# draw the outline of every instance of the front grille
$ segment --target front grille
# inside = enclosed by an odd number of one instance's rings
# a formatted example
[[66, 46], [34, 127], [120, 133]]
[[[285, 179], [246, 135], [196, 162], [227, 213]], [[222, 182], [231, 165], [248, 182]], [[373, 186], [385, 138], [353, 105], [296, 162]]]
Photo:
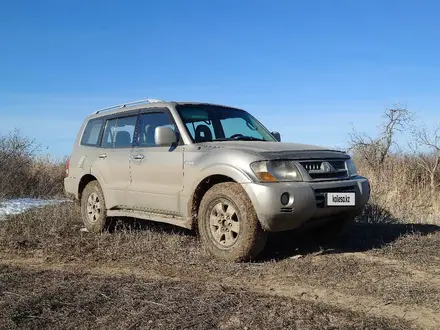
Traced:
[[313, 179], [343, 179], [347, 177], [347, 171], [345, 170], [339, 170], [341, 171], [329, 172], [309, 173], [310, 177]]
[[340, 192], [355, 192], [355, 185], [351, 185], [349, 186], [336, 187], [330, 188], [314, 189], [316, 204], [318, 208], [322, 208], [325, 207], [325, 197], [326, 193], [333, 192], [337, 193]]
[[343, 179], [348, 177], [348, 173], [345, 167], [345, 162], [342, 160], [328, 160], [323, 161], [304, 161], [300, 163], [303, 167], [308, 173], [312, 179], [316, 180], [317, 179]]
[[280, 210], [281, 213], [289, 213], [293, 212], [293, 208], [291, 207], [281, 207]]

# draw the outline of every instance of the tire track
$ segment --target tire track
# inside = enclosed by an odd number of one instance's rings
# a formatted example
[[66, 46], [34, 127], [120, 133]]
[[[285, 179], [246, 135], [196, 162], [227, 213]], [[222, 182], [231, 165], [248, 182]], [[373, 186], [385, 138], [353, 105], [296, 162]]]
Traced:
[[256, 284], [247, 286], [248, 291], [258, 292], [264, 294], [303, 300], [331, 305], [335, 307], [376, 317], [393, 318], [398, 318], [412, 323], [425, 329], [436, 329], [440, 328], [440, 312], [425, 307], [421, 308], [417, 306], [413, 305], [392, 304], [370, 296], [357, 296], [345, 294], [335, 291], [301, 284], [296, 286], [284, 285], [281, 283], [275, 283], [276, 279], [268, 286], [263, 286]]
[[[259, 277], [251, 276], [247, 278], [223, 277], [205, 271], [201, 268], [198, 269], [198, 277], [186, 275], [182, 276], [176, 272], [172, 272], [172, 266], [168, 266], [144, 269], [131, 265], [117, 263], [110, 266], [96, 265], [91, 266], [78, 263], [54, 263], [35, 258], [23, 259], [1, 259], [0, 264], [38, 270], [56, 270], [76, 273], [80, 272], [97, 276], [133, 276], [141, 278], [166, 280], [178, 282], [182, 281], [191, 282], [196, 285], [202, 281], [209, 285], [247, 291], [259, 294], [295, 299], [299, 301], [303, 300], [315, 303], [328, 305], [337, 308], [367, 315], [374, 317], [379, 317], [404, 320], [424, 329], [440, 329], [440, 313], [432, 309], [415, 305], [393, 304], [371, 296], [359, 296], [351, 295], [325, 288], [299, 284], [293, 286], [285, 282], [277, 276], [267, 276]], [[178, 274], [174, 276], [168, 275], [173, 273]]]
[[429, 283], [436, 286], [436, 287], [440, 287], [440, 269], [432, 267], [428, 270], [423, 271], [413, 268], [408, 262], [377, 256], [375, 256], [360, 252], [354, 252], [352, 253], [346, 253], [342, 254], [343, 256], [352, 257], [371, 263], [381, 264], [387, 266], [391, 267], [395, 269], [404, 271], [413, 277], [415, 281], [425, 282]]

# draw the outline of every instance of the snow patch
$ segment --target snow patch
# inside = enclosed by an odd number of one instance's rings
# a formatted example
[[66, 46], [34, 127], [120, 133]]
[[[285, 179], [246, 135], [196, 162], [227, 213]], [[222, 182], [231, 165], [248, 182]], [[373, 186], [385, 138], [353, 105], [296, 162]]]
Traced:
[[32, 208], [41, 207], [49, 205], [55, 205], [69, 200], [65, 199], [49, 200], [42, 199], [24, 198], [18, 199], [13, 199], [0, 202], [0, 220], [4, 219], [8, 216], [22, 213]]

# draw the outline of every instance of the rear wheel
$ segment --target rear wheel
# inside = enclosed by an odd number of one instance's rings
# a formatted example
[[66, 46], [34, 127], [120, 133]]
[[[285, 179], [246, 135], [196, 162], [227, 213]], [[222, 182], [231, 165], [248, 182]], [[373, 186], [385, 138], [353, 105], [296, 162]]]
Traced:
[[266, 241], [266, 233], [261, 227], [252, 203], [246, 193], [239, 184], [235, 183], [227, 182], [215, 185], [205, 194], [201, 202], [198, 219], [198, 228], [202, 242], [210, 254], [219, 259], [225, 261], [246, 261], [255, 258], [264, 248]]
[[86, 186], [83, 191], [81, 198], [81, 211], [82, 217], [84, 224], [88, 231], [93, 232], [100, 232], [104, 230], [107, 224], [106, 207], [103, 193], [101, 187], [97, 181], [90, 181]]

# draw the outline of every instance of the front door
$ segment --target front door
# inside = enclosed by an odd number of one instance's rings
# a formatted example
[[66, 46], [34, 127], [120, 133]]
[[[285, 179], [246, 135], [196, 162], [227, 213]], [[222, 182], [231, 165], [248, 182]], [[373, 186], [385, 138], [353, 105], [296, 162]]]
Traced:
[[131, 183], [127, 193], [127, 197], [128, 205], [134, 208], [142, 208], [148, 211], [174, 214], [179, 213], [179, 209], [180, 194], [183, 189], [183, 146], [179, 145], [170, 147], [156, 146], [154, 138], [155, 128], [161, 126], [169, 126], [176, 131], [177, 129], [170, 114], [167, 109], [149, 109], [140, 113], [137, 135], [138, 141], [131, 153], [130, 161]]

